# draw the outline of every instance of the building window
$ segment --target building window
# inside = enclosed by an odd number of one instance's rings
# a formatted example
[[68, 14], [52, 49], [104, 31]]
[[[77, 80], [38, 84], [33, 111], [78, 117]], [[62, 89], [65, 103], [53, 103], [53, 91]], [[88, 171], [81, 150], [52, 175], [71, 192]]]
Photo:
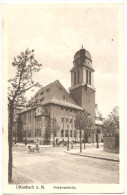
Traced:
[[31, 111], [30, 113], [30, 124], [31, 122]]
[[74, 137], [76, 137], [76, 130], [74, 130]]
[[79, 81], [80, 73], [78, 69], [77, 74], [77, 84], [79, 84]]
[[72, 137], [72, 130], [70, 130], [70, 137]]
[[64, 137], [64, 131], [65, 130], [61, 129], [61, 137]]
[[76, 72], [74, 72], [74, 85], [76, 85]]
[[66, 118], [66, 123], [70, 122], [69, 121], [69, 118]]
[[55, 129], [54, 133], [54, 137], [57, 137], [57, 133]]
[[91, 72], [89, 70], [89, 83], [91, 86]]
[[86, 82], [88, 85], [88, 70], [86, 70]]
[[38, 130], [39, 136], [40, 138], [41, 136], [41, 130], [42, 129]]
[[66, 108], [66, 111], [68, 111], [68, 108]]
[[72, 112], [72, 109], [70, 109], [70, 112]]
[[43, 96], [40, 100], [41, 103], [44, 99], [44, 98]]
[[26, 114], [24, 114], [24, 124], [26, 124]]
[[35, 137], [37, 137], [37, 130], [35, 128]]
[[65, 95], [63, 95], [63, 100], [66, 101], [67, 101], [67, 99]]
[[63, 107], [61, 105], [61, 110], [63, 110]]
[[40, 94], [41, 95], [45, 94], [44, 93], [43, 90]]
[[72, 123], [72, 119], [70, 119], [70, 123]]
[[48, 88], [47, 87], [46, 92], [49, 92], [50, 90], [50, 88]]
[[28, 133], [28, 137], [31, 137], [31, 130], [29, 130]]
[[76, 110], [74, 110], [74, 113], [76, 113]]
[[61, 117], [61, 122], [64, 122], [64, 117]]
[[35, 137], [41, 137], [41, 129], [35, 129]]
[[74, 128], [75, 126], [76, 120], [74, 120]]
[[65, 130], [65, 137], [68, 137], [68, 130]]

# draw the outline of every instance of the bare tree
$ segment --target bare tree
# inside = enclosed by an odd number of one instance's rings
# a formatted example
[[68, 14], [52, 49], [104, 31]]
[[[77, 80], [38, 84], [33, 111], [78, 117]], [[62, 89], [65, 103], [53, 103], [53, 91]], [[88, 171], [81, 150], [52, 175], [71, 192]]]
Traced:
[[57, 133], [59, 129], [59, 128], [57, 120], [55, 116], [53, 116], [52, 118], [51, 116], [50, 123], [50, 133], [53, 134], [53, 147], [55, 147], [55, 138]]
[[89, 113], [85, 110], [83, 111], [79, 112], [81, 113], [77, 113], [76, 118], [75, 126], [77, 130], [80, 130], [80, 152], [82, 152], [82, 130], [84, 130], [84, 150], [85, 148], [85, 138], [87, 134], [88, 136], [88, 132], [89, 133], [94, 129], [94, 125], [92, 121], [92, 119]]
[[8, 80], [9, 84], [8, 91], [8, 109], [9, 113], [8, 118], [9, 118], [8, 129], [8, 136], [9, 150], [8, 177], [9, 182], [11, 181], [12, 177], [12, 141], [13, 143], [12, 136], [12, 130], [14, 113], [14, 109], [18, 106], [24, 105], [26, 103], [25, 94], [25, 93], [33, 87], [36, 86], [40, 86], [39, 83], [33, 81], [32, 78], [33, 72], [38, 72], [40, 69], [42, 65], [38, 63], [34, 56], [34, 50], [32, 50], [26, 49], [25, 52], [21, 52], [17, 57], [14, 57], [14, 62], [13, 60], [12, 65], [15, 69], [15, 74], [14, 78]]

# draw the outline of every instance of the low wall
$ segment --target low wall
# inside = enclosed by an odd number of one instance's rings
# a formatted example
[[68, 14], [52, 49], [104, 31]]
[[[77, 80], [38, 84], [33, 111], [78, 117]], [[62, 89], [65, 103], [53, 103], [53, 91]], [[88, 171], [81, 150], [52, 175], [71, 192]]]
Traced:
[[104, 151], [116, 153], [119, 153], [119, 136], [112, 136], [108, 137], [104, 137], [104, 146], [103, 144]]

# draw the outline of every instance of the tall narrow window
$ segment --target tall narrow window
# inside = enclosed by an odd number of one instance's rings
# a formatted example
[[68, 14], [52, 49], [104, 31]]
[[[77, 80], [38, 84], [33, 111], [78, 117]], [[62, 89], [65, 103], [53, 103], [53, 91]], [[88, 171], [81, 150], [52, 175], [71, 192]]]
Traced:
[[65, 130], [61, 129], [61, 137], [64, 137], [64, 131]]
[[86, 82], [88, 85], [88, 70], [86, 70]]
[[78, 69], [77, 74], [77, 84], [79, 84], [79, 79], [80, 73]]
[[72, 137], [72, 130], [70, 130], [70, 137]]
[[65, 130], [65, 137], [68, 137], [68, 130]]
[[76, 72], [74, 72], [74, 85], [76, 85]]
[[89, 83], [91, 86], [91, 72], [89, 70]]

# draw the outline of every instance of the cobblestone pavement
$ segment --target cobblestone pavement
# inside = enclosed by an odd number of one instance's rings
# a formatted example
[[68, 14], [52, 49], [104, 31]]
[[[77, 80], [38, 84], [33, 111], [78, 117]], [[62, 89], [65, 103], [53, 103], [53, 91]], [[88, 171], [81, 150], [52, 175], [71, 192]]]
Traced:
[[[111, 184], [115, 184], [119, 183], [119, 164], [118, 162], [114, 162], [102, 160], [98, 159], [84, 158], [81, 156], [76, 156], [65, 153], [66, 148], [59, 147], [53, 148], [54, 147], [46, 148], [41, 148], [41, 150], [39, 154], [35, 153], [33, 154], [28, 152], [28, 150], [26, 146], [21, 146], [23, 147], [14, 147], [13, 154], [13, 166], [22, 174], [27, 177], [33, 179], [33, 183], [38, 182], [36, 183], [51, 184], [57, 183], [66, 184], [76, 183], [87, 184]], [[21, 182], [22, 183], [24, 183], [23, 178]]]

